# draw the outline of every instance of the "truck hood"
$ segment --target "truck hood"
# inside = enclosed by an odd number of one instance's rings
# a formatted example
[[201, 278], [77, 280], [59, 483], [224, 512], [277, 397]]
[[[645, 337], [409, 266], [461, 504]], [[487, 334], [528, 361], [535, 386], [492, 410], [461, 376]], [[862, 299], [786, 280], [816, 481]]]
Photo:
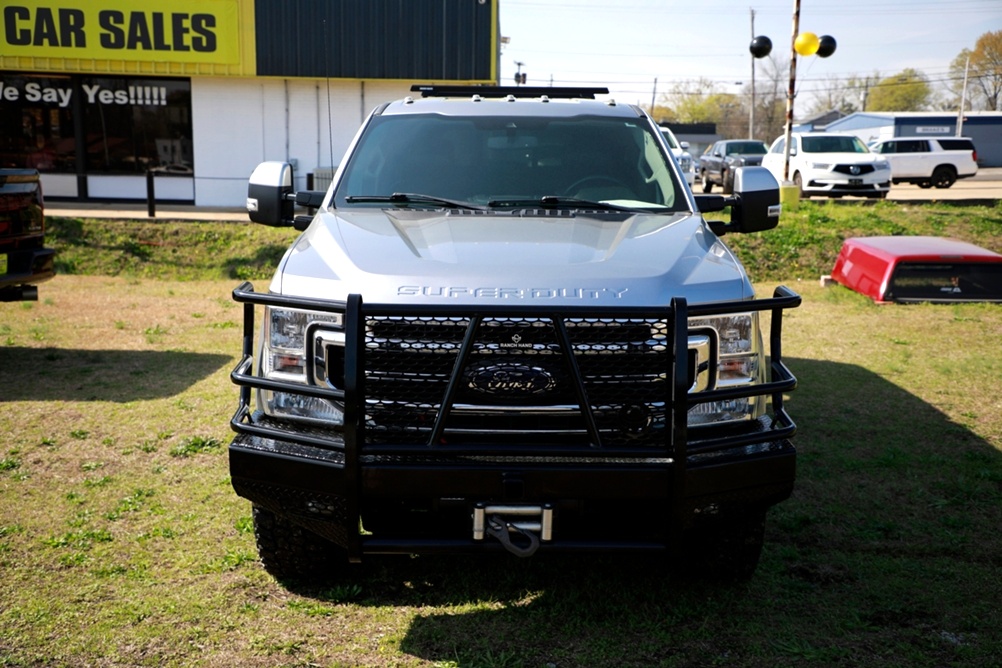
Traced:
[[689, 213], [657, 214], [606, 212], [540, 211], [489, 212], [450, 210], [373, 209], [345, 211], [322, 210], [285, 256], [271, 286], [272, 293], [343, 300], [351, 293], [361, 293], [365, 301], [378, 303], [606, 306], [667, 305], [675, 295], [696, 303], [750, 298], [754, 295], [741, 264], [697, 216]]

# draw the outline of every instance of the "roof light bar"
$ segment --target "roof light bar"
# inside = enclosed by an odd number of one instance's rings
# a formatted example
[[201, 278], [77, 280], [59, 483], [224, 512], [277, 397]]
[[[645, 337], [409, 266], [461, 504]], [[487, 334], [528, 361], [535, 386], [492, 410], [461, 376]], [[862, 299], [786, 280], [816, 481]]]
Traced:
[[609, 94], [608, 87], [545, 87], [521, 86], [478, 86], [456, 85], [436, 85], [414, 84], [411, 88], [411, 92], [420, 92], [423, 97], [450, 97], [478, 95], [482, 98], [504, 98], [512, 96], [516, 98], [528, 98], [547, 97], [551, 99], [568, 99], [572, 98], [587, 99], [595, 99], [595, 96]]

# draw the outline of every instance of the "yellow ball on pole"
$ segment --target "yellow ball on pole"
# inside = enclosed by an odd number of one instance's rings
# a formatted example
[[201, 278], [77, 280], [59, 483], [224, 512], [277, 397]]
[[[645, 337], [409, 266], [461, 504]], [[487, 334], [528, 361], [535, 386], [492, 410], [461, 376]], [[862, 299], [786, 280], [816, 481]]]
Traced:
[[794, 43], [794, 48], [797, 53], [802, 56], [809, 56], [813, 55], [817, 52], [820, 45], [820, 40], [816, 34], [809, 32], [797, 34]]

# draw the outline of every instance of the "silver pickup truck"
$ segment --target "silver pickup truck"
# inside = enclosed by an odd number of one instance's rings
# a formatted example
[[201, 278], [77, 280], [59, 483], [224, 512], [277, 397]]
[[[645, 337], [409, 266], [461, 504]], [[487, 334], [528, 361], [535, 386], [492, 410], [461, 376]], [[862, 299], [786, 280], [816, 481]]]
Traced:
[[[778, 225], [778, 183], [761, 167], [736, 170], [733, 196], [692, 195], [656, 123], [638, 106], [596, 99], [605, 89], [416, 86], [411, 97], [378, 106], [354, 138], [327, 192], [296, 191], [290, 163], [263, 162], [250, 177], [247, 205], [252, 221], [300, 229], [265, 292], [243, 283], [233, 293], [244, 306], [243, 355], [231, 376], [241, 389], [229, 452], [232, 486], [252, 503], [258, 548], [265, 568], [278, 578], [321, 579], [344, 574], [367, 555], [506, 551], [521, 557], [544, 551], [658, 551], [679, 567], [727, 578], [751, 576], [760, 556], [766, 510], [791, 495], [795, 474], [794, 424], [784, 408], [784, 395], [797, 385], [781, 353], [782, 314], [801, 298], [782, 286], [770, 298], [756, 299], [744, 267], [721, 240], [723, 234], [758, 232]], [[759, 332], [761, 313], [769, 315], [768, 344]], [[730, 207], [728, 223], [703, 217]], [[296, 216], [296, 205], [315, 212]]]

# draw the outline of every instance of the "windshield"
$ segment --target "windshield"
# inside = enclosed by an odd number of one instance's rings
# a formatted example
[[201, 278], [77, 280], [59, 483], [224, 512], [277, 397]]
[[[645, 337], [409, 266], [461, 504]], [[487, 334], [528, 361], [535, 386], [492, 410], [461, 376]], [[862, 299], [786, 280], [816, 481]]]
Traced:
[[415, 206], [435, 206], [431, 198], [481, 206], [525, 206], [572, 198], [631, 208], [660, 208], [686, 207], [685, 198], [671, 171], [661, 145], [644, 120], [591, 116], [568, 118], [530, 117], [469, 117], [417, 114], [380, 116], [371, 120], [348, 162], [334, 197], [335, 206], [386, 206], [385, 199], [395, 194], [420, 194], [426, 198], [394, 198], [394, 202], [406, 201]]
[[752, 141], [750, 142], [731, 142], [726, 145], [726, 155], [762, 155], [766, 154], [768, 149], [764, 143]]
[[676, 140], [674, 136], [670, 131], [666, 129], [662, 129], [661, 131], [667, 143], [671, 149], [680, 149], [680, 146]]
[[802, 147], [804, 152], [811, 153], [870, 153], [869, 149], [858, 137], [852, 136], [811, 136], [813, 137], [802, 137]]

